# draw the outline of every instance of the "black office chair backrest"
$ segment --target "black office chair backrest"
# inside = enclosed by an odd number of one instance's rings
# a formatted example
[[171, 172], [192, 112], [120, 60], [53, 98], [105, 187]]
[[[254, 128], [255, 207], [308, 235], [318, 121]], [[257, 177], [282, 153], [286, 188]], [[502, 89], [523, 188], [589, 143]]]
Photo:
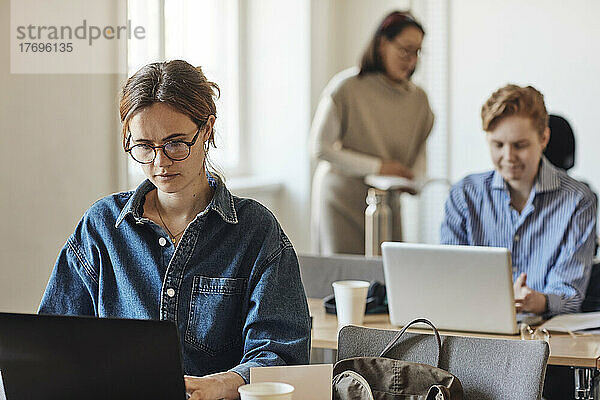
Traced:
[[561, 169], [568, 170], [574, 166], [575, 158], [575, 139], [573, 131], [568, 121], [564, 118], [560, 116], [551, 114], [549, 117], [550, 139], [544, 153], [546, 157], [552, 164]]
[[588, 286], [585, 295], [581, 308], [581, 312], [595, 312], [600, 311], [600, 262], [596, 261], [592, 266], [590, 278]]

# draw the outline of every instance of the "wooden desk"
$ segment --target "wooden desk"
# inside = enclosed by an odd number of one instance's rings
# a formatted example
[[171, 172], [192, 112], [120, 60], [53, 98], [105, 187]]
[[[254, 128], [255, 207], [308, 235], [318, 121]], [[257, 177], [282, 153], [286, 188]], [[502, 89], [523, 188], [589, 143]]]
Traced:
[[[600, 367], [600, 335], [572, 336], [565, 334], [552, 333], [550, 340], [550, 355], [548, 363], [554, 365], [570, 366], [596, 369]], [[313, 319], [312, 340], [311, 344], [312, 348], [337, 349], [337, 320], [335, 315], [326, 314], [321, 299], [309, 299], [309, 309]], [[366, 315], [364, 326], [372, 328], [389, 329], [399, 329], [399, 327], [391, 325], [388, 314], [377, 314], [375, 315]], [[470, 336], [486, 338], [499, 338], [520, 340], [519, 335], [501, 335], [446, 331], [440, 331], [441, 335], [454, 336]], [[426, 330], [411, 329], [412, 332], [432, 333]]]

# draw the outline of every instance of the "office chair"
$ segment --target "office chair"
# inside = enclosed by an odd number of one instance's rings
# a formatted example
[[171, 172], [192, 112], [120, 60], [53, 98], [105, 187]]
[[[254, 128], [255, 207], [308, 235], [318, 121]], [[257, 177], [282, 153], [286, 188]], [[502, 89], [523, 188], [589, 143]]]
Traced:
[[581, 310], [583, 312], [593, 312], [600, 311], [600, 263], [596, 259], [592, 266], [591, 271], [589, 282], [582, 305]]
[[566, 171], [570, 169], [574, 166], [575, 152], [575, 140], [574, 133], [568, 121], [564, 118], [550, 113], [549, 118], [550, 138], [544, 153], [546, 157], [553, 165]]
[[[541, 398], [544, 375], [549, 355], [549, 345], [543, 341], [529, 341], [505, 339], [490, 339], [442, 335], [442, 349], [439, 366], [458, 377], [462, 384], [466, 400], [537, 400]], [[338, 360], [364, 356], [378, 356], [397, 332], [393, 330], [377, 329], [354, 326], [346, 326], [340, 330], [338, 342]], [[437, 365], [437, 346], [433, 335], [407, 332], [392, 351], [391, 358]]]

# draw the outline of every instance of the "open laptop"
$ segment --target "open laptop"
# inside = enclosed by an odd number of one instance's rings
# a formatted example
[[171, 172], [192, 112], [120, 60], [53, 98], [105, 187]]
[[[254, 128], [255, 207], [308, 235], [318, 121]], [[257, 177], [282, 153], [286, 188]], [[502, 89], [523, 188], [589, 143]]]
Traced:
[[126, 399], [186, 399], [177, 329], [173, 323], [165, 321], [134, 320], [0, 313], [0, 400], [47, 399]]
[[489, 247], [415, 244], [392, 242], [384, 242], [382, 246], [383, 263], [391, 324], [402, 326], [415, 318], [424, 317], [432, 321], [438, 329], [506, 334], [517, 334], [517, 329], [512, 278], [511, 256], [509, 249]]

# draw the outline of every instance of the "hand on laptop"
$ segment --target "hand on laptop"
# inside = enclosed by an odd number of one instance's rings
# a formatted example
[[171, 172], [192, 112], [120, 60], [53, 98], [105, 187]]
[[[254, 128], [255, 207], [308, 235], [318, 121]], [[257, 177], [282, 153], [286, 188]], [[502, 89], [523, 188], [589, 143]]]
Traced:
[[184, 376], [186, 392], [191, 395], [188, 399], [199, 400], [237, 399], [239, 395], [237, 388], [245, 384], [241, 376], [234, 372], [228, 371], [199, 377], [195, 376]]
[[514, 283], [514, 294], [516, 310], [518, 312], [528, 312], [537, 314], [541, 314], [545, 312], [547, 308], [547, 299], [545, 295], [530, 288], [526, 285], [527, 273], [521, 273]]

